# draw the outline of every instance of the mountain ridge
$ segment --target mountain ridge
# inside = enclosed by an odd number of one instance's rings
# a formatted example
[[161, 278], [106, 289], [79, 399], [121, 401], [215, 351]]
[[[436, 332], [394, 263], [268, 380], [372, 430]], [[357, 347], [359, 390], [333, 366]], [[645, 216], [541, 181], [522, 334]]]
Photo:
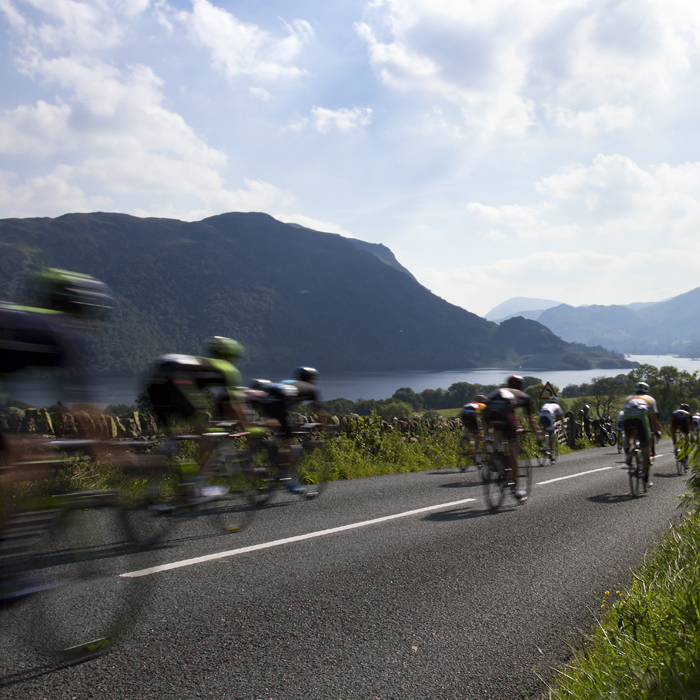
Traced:
[[[247, 373], [287, 371], [300, 364], [311, 364], [323, 371], [441, 370], [496, 366], [509, 362], [539, 369], [577, 369], [598, 366], [633, 366], [619, 355], [571, 346], [538, 322], [513, 323], [505, 329], [439, 298], [416, 281], [386, 247], [375, 244], [359, 245], [339, 235], [285, 224], [264, 213], [231, 212], [192, 222], [98, 212], [49, 218], [0, 220], [0, 291], [0, 298], [19, 299], [24, 273], [42, 266], [55, 266], [92, 274], [113, 287], [117, 301], [114, 317], [96, 340], [95, 371], [117, 375], [139, 373], [154, 357], [165, 352], [198, 354], [207, 335], [225, 335], [238, 339], [248, 350], [241, 366]], [[527, 353], [517, 349], [521, 337]]]

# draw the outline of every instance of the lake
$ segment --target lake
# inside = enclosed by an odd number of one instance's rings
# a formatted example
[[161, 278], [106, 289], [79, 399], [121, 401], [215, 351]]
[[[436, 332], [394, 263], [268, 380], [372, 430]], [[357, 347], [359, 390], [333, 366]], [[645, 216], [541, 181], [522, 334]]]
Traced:
[[[461, 382], [485, 384], [496, 384], [502, 382], [511, 373], [534, 375], [557, 386], [561, 389], [570, 384], [580, 384], [601, 376], [614, 376], [631, 371], [617, 369], [607, 370], [601, 369], [570, 371], [532, 371], [510, 368], [490, 368], [459, 371], [432, 372], [416, 371], [411, 372], [334, 374], [320, 375], [319, 386], [324, 399], [344, 398], [355, 401], [359, 399], [384, 399], [390, 397], [400, 387], [409, 387], [418, 393], [426, 389], [447, 389], [452, 383]], [[141, 377], [127, 378], [106, 378], [93, 385], [85, 399], [103, 406], [110, 404], [133, 404], [135, 398], [143, 389]], [[45, 380], [23, 380], [3, 383], [4, 393], [37, 406], [47, 406], [59, 399], [59, 393]], [[669, 365], [692, 372], [700, 370], [700, 360], [662, 355], [636, 355], [627, 357], [631, 360], [659, 367]], [[278, 381], [284, 377], [269, 377]]]

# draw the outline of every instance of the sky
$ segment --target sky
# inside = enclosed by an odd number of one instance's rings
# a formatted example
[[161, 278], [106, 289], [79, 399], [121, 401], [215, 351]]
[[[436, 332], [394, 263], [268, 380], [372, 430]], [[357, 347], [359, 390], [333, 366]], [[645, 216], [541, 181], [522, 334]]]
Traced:
[[0, 218], [56, 216], [71, 212], [109, 211], [193, 221], [229, 211], [264, 211], [279, 220], [386, 245], [422, 284], [444, 299], [481, 315], [512, 296], [537, 297], [578, 305], [657, 301], [700, 287], [700, 1], [689, 0], [265, 0], [0, 0]]

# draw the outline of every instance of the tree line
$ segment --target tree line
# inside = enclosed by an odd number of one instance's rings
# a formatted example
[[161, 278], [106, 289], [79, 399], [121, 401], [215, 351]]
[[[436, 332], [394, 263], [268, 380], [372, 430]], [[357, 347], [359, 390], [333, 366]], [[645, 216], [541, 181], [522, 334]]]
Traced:
[[[643, 364], [626, 374], [620, 374], [614, 377], [596, 377], [589, 382], [568, 385], [561, 390], [557, 386], [553, 387], [562, 400], [564, 410], [576, 413], [585, 405], [589, 405], [593, 416], [615, 417], [621, 408], [625, 397], [633, 393], [636, 382], [643, 381], [650, 385], [650, 394], [656, 399], [662, 423], [668, 422], [672, 413], [683, 403], [689, 403], [692, 413], [700, 411], [700, 373], [681, 370], [673, 366], [656, 367], [648, 364]], [[446, 389], [427, 389], [419, 392], [407, 387], [399, 388], [388, 400], [360, 399], [356, 401], [341, 398], [323, 402], [328, 413], [340, 416], [354, 414], [365, 416], [375, 412], [385, 420], [410, 417], [418, 413], [459, 408], [471, 401], [479, 394], [488, 394], [498, 387], [494, 384], [487, 385], [458, 382]], [[544, 386], [542, 379], [532, 376], [525, 376], [525, 391], [537, 402]]]

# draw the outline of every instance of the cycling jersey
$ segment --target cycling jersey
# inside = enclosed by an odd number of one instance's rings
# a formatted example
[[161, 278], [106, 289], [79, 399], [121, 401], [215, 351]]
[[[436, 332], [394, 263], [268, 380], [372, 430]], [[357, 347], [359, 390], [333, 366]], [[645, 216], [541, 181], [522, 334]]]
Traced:
[[259, 383], [257, 392], [248, 392], [249, 399], [253, 407], [268, 418], [278, 421], [281, 427], [281, 431], [285, 437], [291, 437], [292, 427], [289, 414], [294, 407], [305, 402], [312, 402], [317, 405], [321, 402], [320, 392], [316, 386], [309, 382], [286, 380], [279, 383]]
[[621, 432], [623, 428], [624, 411], [622, 410], [621, 410], [618, 415], [616, 427], [618, 432]]
[[636, 432], [641, 444], [643, 448], [649, 445], [651, 434], [649, 415], [658, 413], [656, 402], [650, 395], [630, 395], [625, 400], [623, 405], [624, 417], [623, 424], [626, 433]]
[[541, 426], [549, 433], [553, 433], [556, 420], [560, 420], [563, 419], [563, 412], [560, 405], [556, 403], [545, 403], [541, 408], [539, 412], [539, 418]]
[[224, 393], [219, 405], [227, 402], [240, 403], [243, 395], [238, 387], [242, 382], [241, 374], [236, 367], [226, 360], [175, 354], [169, 354], [157, 358], [153, 366], [147, 385], [147, 392], [157, 417], [162, 423], [167, 424], [170, 418], [184, 419], [193, 424], [200, 424], [206, 421], [206, 412], [211, 408], [202, 392], [209, 387], [223, 387]]
[[509, 388], [500, 388], [488, 395], [486, 406], [482, 415], [485, 422], [490, 425], [497, 423], [501, 424], [506, 438], [511, 439], [516, 437], [517, 431], [520, 427], [515, 416], [515, 410], [522, 407], [529, 417], [533, 412], [533, 406], [531, 397], [521, 390]]
[[691, 415], [686, 410], [678, 409], [671, 415], [671, 429], [679, 430], [687, 435], [690, 431], [692, 419]]
[[465, 404], [461, 413], [461, 419], [465, 430], [472, 431], [476, 431], [480, 430], [478, 418], [483, 412], [487, 404], [476, 402], [470, 402], [472, 403]]

